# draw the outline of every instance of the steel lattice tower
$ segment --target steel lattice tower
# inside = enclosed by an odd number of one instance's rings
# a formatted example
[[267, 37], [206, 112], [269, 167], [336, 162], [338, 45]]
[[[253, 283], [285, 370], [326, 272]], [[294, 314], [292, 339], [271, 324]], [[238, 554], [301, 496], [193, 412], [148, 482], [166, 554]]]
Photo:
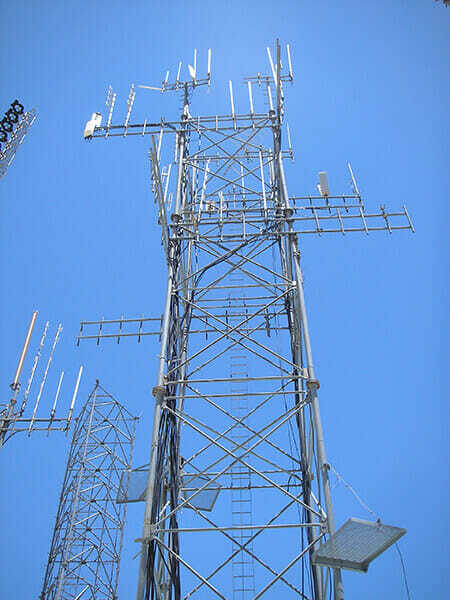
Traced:
[[76, 421], [68, 458], [42, 591], [40, 600], [71, 600], [75, 599], [116, 600], [120, 561], [126, 510], [126, 505], [115, 503], [120, 485], [125, 485], [129, 478], [121, 476], [130, 469], [135, 435], [136, 419], [107, 392], [97, 382], [94, 388]]
[[[318, 195], [292, 196], [288, 192], [282, 159], [292, 155], [288, 131], [284, 124], [284, 85], [293, 78], [289, 50], [284, 71], [281, 64], [279, 43], [275, 62], [269, 53], [271, 75], [247, 78], [250, 112], [236, 113], [230, 81], [231, 115], [193, 116], [190, 111], [190, 94], [196, 87], [210, 83], [210, 62], [205, 79], [197, 79], [195, 59], [188, 81], [168, 82], [168, 75], [159, 90], [183, 93], [183, 110], [179, 120], [131, 124], [129, 120], [135, 87], [131, 88], [127, 118], [123, 125], [110, 125], [115, 96], [109, 93], [110, 114], [104, 127], [97, 112], [85, 128], [86, 139], [154, 134], [151, 151], [152, 177], [168, 273], [163, 317], [159, 331], [145, 331], [158, 318], [82, 322], [79, 339], [108, 337], [160, 335], [161, 341], [154, 396], [155, 404], [147, 487], [137, 599], [174, 600], [193, 598], [305, 598], [323, 600], [333, 591], [335, 600], [343, 599], [340, 568], [320, 565], [316, 555], [335, 530], [327, 460], [318, 401], [319, 383], [315, 374], [304, 296], [299, 239], [302, 235], [413, 229], [406, 211], [367, 213], [351, 169], [352, 193], [332, 196], [323, 172]], [[172, 164], [162, 170], [162, 137], [174, 136], [175, 156]], [[253, 91], [257, 85], [265, 94], [269, 109], [261, 113], [254, 110]], [[119, 324], [117, 333], [107, 333], [107, 326]], [[90, 326], [99, 326], [97, 334], [89, 334]], [[125, 328], [139, 326], [132, 334]], [[176, 170], [173, 189], [170, 176]]]

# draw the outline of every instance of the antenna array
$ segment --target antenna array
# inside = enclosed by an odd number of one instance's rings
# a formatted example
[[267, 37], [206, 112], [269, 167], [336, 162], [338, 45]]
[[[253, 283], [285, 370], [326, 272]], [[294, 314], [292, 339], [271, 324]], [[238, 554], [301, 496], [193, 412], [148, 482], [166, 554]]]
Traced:
[[[48, 434], [52, 431], [63, 431], [67, 433], [70, 427], [83, 368], [80, 366], [76, 380], [70, 405], [66, 417], [58, 417], [56, 412], [65, 371], [61, 371], [52, 404], [47, 417], [38, 416], [38, 410], [58, 342], [63, 328], [60, 323], [55, 333], [36, 394], [33, 394], [36, 373], [42, 357], [48, 334], [50, 322], [46, 322], [33, 360], [29, 377], [22, 398], [20, 393], [21, 387], [21, 375], [38, 314], [35, 310], [32, 316], [13, 381], [10, 386], [13, 395], [7, 402], [0, 406], [0, 447], [14, 435], [19, 432], [26, 432], [29, 437], [33, 431], [44, 431]], [[35, 395], [33, 407], [30, 415], [28, 410], [31, 398]]]

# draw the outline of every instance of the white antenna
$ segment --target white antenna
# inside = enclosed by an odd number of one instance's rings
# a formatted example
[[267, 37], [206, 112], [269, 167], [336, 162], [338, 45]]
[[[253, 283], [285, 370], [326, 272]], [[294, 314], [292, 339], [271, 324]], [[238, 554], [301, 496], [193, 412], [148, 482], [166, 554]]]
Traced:
[[193, 67], [189, 64], [188, 65], [188, 70], [191, 77], [195, 82], [195, 71]]
[[233, 95], [232, 82], [233, 81], [229, 80], [229, 88], [230, 94], [231, 110], [233, 118], [235, 115], [234, 102]]
[[292, 80], [293, 78], [293, 74], [291, 58], [290, 52], [290, 48], [289, 44], [286, 45], [287, 51], [288, 61], [289, 71], [289, 75]]
[[165, 186], [164, 195], [164, 202], [167, 206], [167, 200], [168, 186], [170, 178], [172, 163], [170, 163], [167, 170]]
[[128, 108], [126, 117], [125, 122], [125, 129], [127, 128], [132, 108], [134, 101], [135, 95], [134, 86], [134, 82], [131, 86], [127, 102]]
[[350, 172], [352, 184], [353, 189], [355, 194], [356, 194], [359, 198], [360, 194], [356, 181], [350, 163], [348, 161], [348, 168]]
[[66, 433], [69, 429], [72, 417], [74, 406], [77, 395], [81, 377], [83, 369], [83, 366], [80, 366], [80, 367], [75, 387], [70, 407], [67, 420], [66, 429]]
[[267, 90], [269, 105], [269, 109], [272, 113], [273, 111], [273, 103], [271, 90], [270, 83], [271, 82], [267, 81]]
[[183, 62], [179, 61], [178, 70], [177, 74], [176, 83], [180, 82], [179, 81], [180, 75], [182, 64], [182, 63]]
[[61, 386], [64, 375], [64, 371], [61, 371], [61, 373], [53, 405], [51, 411], [50, 415], [50, 419], [47, 431], [47, 436], [49, 435], [56, 410], [57, 401], [59, 396]]
[[260, 174], [261, 178], [262, 193], [263, 197], [264, 212], [266, 216], [266, 212], [267, 208], [266, 201], [265, 183], [264, 176], [264, 170], [263, 165], [262, 152], [260, 148], [259, 150]]
[[34, 377], [35, 372], [39, 361], [42, 349], [44, 345], [49, 325], [49, 321], [47, 321], [45, 325], [38, 349], [33, 362], [32, 368], [25, 392], [20, 412], [22, 414], [25, 408], [28, 397]]
[[166, 73], [166, 75], [165, 79], [162, 84], [162, 90], [164, 90], [164, 88], [167, 84], [169, 77], [169, 69]]
[[31, 433], [35, 418], [39, 403], [42, 393], [47, 377], [50, 365], [52, 361], [54, 352], [60, 336], [60, 334], [63, 328], [61, 324], [59, 324], [56, 333], [54, 340], [47, 363], [43, 376], [37, 398], [35, 404], [32, 416], [28, 430], [28, 436]]
[[249, 80], [248, 83], [248, 88], [249, 98], [250, 110], [250, 114], [253, 115], [254, 113], [253, 101], [252, 94], [251, 82]]
[[292, 159], [293, 152], [292, 151], [292, 147], [290, 133], [290, 129], [288, 123], [286, 122], [287, 135], [288, 139], [288, 143], [289, 151]]
[[270, 49], [271, 48], [267, 47], [267, 51], [271, 69], [272, 70], [272, 74], [274, 79], [275, 85], [277, 85], [277, 78], [275, 69], [273, 61], [271, 55]]
[[205, 192], [209, 171], [209, 165], [210, 161], [208, 158], [206, 165], [202, 187], [198, 213], [197, 228], [200, 222], [202, 209], [204, 201]]
[[210, 79], [211, 75], [211, 48], [209, 48], [208, 51], [208, 61], [207, 74], [207, 78]]
[[111, 123], [112, 117], [113, 112], [117, 94], [113, 91], [111, 84], [109, 87], [106, 104], [108, 106], [110, 106], [107, 123], [107, 128], [109, 128]]

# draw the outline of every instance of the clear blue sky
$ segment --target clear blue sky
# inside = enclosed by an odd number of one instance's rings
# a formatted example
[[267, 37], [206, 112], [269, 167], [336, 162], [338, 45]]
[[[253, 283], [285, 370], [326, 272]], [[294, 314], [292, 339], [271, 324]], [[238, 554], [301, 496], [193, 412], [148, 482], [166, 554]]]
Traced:
[[[318, 170], [326, 170], [333, 190], [348, 191], [346, 161], [350, 159], [369, 209], [384, 204], [395, 209], [406, 203], [417, 232], [302, 240], [306, 293], [315, 360], [321, 384], [321, 404], [329, 460], [385, 523], [406, 527], [408, 533], [401, 542], [412, 598], [446, 598], [448, 564], [448, 383], [444, 381], [448, 332], [448, 173], [450, 38], [450, 10], [431, 0], [328, 1], [164, 2], [123, 1], [61, 2], [2, 2], [0, 114], [17, 98], [39, 115], [4, 179], [0, 180], [1, 380], [6, 396], [32, 310], [39, 309], [39, 331], [48, 318], [54, 329], [60, 320], [65, 328], [48, 390], [52, 392], [58, 368], [65, 368], [68, 380], [63, 405], [67, 405], [79, 364], [86, 365], [79, 397], [85, 399], [97, 379], [135, 414], [141, 414], [134, 464], [147, 463], [152, 410], [151, 388], [155, 384], [157, 341], [74, 346], [80, 319], [161, 314], [165, 274], [149, 180], [147, 140], [82, 141], [83, 126], [95, 110], [102, 112], [109, 83], [118, 91], [116, 121], [123, 121], [130, 83], [157, 84], [179, 60], [190, 61], [195, 46], [205, 64], [207, 47], [213, 50], [213, 85], [209, 95], [198, 91], [190, 112], [213, 113], [228, 110], [227, 81], [233, 79], [238, 111], [247, 107], [242, 78], [268, 69], [265, 48], [277, 37], [291, 45], [295, 77], [286, 105], [296, 156], [287, 169], [289, 193], [314, 193]], [[66, 457], [67, 441], [60, 433], [47, 438], [35, 433], [32, 438], [15, 436], [0, 452], [1, 598], [37, 598], [41, 588]], [[398, 556], [392, 548], [374, 562], [366, 575], [343, 573], [347, 600], [406, 599]], [[137, 567], [135, 538], [140, 534], [143, 505], [130, 506], [118, 596], [123, 600], [134, 596]], [[179, 100], [138, 90], [133, 115], [136, 120], [177, 116]], [[338, 525], [351, 516], [368, 517], [341, 484], [334, 489]]]

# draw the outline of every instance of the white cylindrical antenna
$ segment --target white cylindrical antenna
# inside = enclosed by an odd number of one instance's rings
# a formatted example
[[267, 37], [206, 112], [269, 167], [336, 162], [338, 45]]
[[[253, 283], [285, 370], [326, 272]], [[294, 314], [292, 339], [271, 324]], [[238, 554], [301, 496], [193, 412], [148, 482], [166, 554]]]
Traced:
[[50, 432], [51, 427], [56, 411], [56, 407], [59, 396], [61, 386], [64, 375], [64, 371], [61, 371], [61, 373], [53, 405], [51, 411], [50, 415], [50, 419], [47, 431], [47, 437]]
[[201, 218], [201, 214], [204, 201], [205, 191], [208, 177], [210, 160], [208, 158], [206, 165], [202, 187], [200, 200], [198, 213], [197, 226], [199, 223]]
[[164, 195], [164, 203], [167, 204], [167, 199], [168, 187], [170, 178], [171, 170], [172, 163], [170, 163], [168, 167], [168, 169], [166, 177]]
[[288, 43], [286, 46], [287, 50], [288, 62], [289, 71], [289, 75], [292, 81], [293, 77], [292, 62], [291, 63], [290, 47]]
[[354, 192], [359, 198], [360, 194], [356, 181], [350, 164], [348, 161], [348, 167], [351, 177], [352, 184]]
[[232, 82], [233, 81], [229, 80], [229, 90], [230, 94], [231, 110], [233, 118], [235, 115], [234, 102], [233, 95]]
[[167, 85], [169, 77], [169, 69], [166, 73], [166, 76], [164, 81], [162, 85], [163, 90], [166, 85]]
[[160, 159], [161, 148], [162, 140], [164, 129], [164, 128], [162, 125], [161, 127], [158, 141], [157, 156], [158, 163]]
[[178, 156], [178, 132], [176, 132], [175, 134], [175, 138], [174, 155], [174, 164], [177, 164]]
[[19, 390], [19, 381], [24, 362], [28, 349], [31, 337], [35, 324], [36, 319], [37, 317], [38, 311], [34, 311], [32, 315], [28, 330], [22, 350], [19, 360], [14, 378], [12, 384], [10, 386], [15, 393]]
[[183, 62], [179, 61], [178, 70], [176, 79], [176, 83], [178, 83], [180, 78], [181, 69], [182, 65], [182, 63]]
[[270, 112], [273, 112], [273, 103], [271, 90], [270, 86], [270, 82], [268, 80], [267, 85], [267, 92], [269, 104], [269, 108]]
[[253, 101], [252, 92], [251, 81], [248, 81], [248, 91], [249, 97], [250, 111], [250, 115], [253, 115], [254, 113]]
[[271, 55], [270, 49], [271, 48], [267, 47], [267, 52], [269, 60], [272, 73], [275, 84], [276, 86], [277, 84], [277, 77], [276, 72], [273, 61]]
[[286, 126], [288, 141], [289, 151], [292, 158], [292, 147], [291, 142], [290, 131], [288, 123], [286, 121]]
[[50, 365], [52, 361], [54, 352], [60, 336], [60, 334], [63, 328], [61, 324], [59, 324], [57, 330], [54, 340], [47, 363], [42, 379], [38, 394], [33, 411], [32, 417], [30, 423], [28, 430], [28, 436], [31, 433], [35, 418], [38, 407], [42, 393], [47, 377]]
[[73, 395], [67, 419], [66, 429], [66, 433], [68, 432], [70, 425], [73, 413], [75, 402], [77, 395], [81, 377], [83, 370], [83, 366], [80, 366], [79, 372], [77, 378], [76, 384], [75, 386]]
[[37, 352], [34, 358], [33, 364], [30, 375], [27, 385], [21, 407], [20, 414], [22, 414], [25, 408], [28, 397], [34, 377], [34, 376], [43, 346], [45, 342], [47, 331], [49, 326], [49, 322], [47, 321], [44, 327], [43, 333], [40, 342]]
[[267, 207], [266, 200], [265, 184], [263, 163], [262, 152], [260, 148], [259, 151], [259, 156], [260, 170], [261, 182], [263, 199], [264, 213], [266, 214]]
[[208, 59], [207, 74], [207, 78], [210, 79], [211, 75], [211, 48], [209, 48], [208, 51]]

